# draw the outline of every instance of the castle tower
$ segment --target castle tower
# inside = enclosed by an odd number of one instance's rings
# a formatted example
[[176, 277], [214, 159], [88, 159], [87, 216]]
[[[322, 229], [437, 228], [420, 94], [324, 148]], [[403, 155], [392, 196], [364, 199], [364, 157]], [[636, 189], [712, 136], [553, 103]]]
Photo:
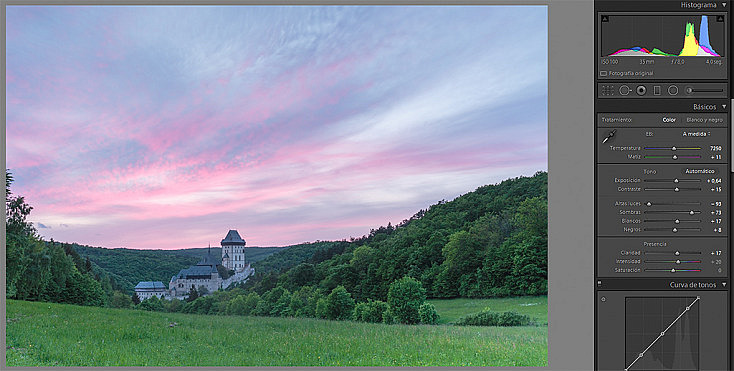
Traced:
[[244, 239], [242, 239], [237, 230], [229, 230], [229, 231], [225, 238], [221, 241], [222, 251], [222, 265], [226, 268], [237, 272], [242, 270], [246, 267], [245, 256], [245, 247], [246, 243]]

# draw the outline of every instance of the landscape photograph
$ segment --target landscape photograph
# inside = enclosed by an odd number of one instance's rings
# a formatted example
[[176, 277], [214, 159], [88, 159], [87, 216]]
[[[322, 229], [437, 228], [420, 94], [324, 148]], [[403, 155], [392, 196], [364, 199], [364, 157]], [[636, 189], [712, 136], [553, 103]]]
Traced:
[[5, 135], [6, 158], [5, 311], [5, 366], [10, 367], [128, 367], [401, 366], [540, 367], [548, 365], [548, 156], [548, 9], [541, 6], [10, 6], [6, 6]]

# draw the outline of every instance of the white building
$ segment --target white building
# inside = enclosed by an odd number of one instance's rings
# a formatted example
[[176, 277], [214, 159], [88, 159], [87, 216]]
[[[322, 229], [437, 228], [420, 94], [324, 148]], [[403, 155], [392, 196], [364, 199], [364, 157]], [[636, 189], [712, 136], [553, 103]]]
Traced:
[[138, 283], [134, 289], [136, 294], [141, 301], [151, 298], [152, 296], [156, 296], [160, 299], [161, 298], [167, 298], [168, 294], [168, 291], [162, 282], [158, 281], [143, 281]]
[[246, 241], [242, 239], [237, 230], [229, 230], [229, 231], [225, 238], [221, 241], [222, 251], [222, 264], [226, 269], [238, 272], [243, 271], [247, 265], [245, 258], [245, 249]]

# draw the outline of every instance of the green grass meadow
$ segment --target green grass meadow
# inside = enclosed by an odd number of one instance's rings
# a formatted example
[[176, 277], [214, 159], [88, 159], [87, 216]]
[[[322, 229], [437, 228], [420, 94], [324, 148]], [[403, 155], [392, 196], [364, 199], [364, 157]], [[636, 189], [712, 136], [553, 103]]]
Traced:
[[437, 311], [440, 315], [439, 324], [448, 324], [453, 322], [466, 315], [480, 312], [486, 309], [497, 312], [513, 311], [530, 316], [533, 321], [540, 325], [547, 325], [548, 310], [547, 303], [547, 296], [527, 296], [520, 297], [489, 299], [468, 299], [464, 298], [454, 299], [429, 299], [427, 301], [435, 306]]
[[[59, 304], [8, 300], [6, 306], [6, 366], [547, 366], [547, 326], [507, 327], [464, 327], [445, 325], [391, 325], [310, 319], [196, 315], [75, 306]], [[469, 299], [433, 300], [444, 323], [452, 321], [463, 315], [476, 312], [488, 307], [500, 311], [513, 309], [546, 321], [547, 297], [476, 300]], [[520, 306], [525, 301], [539, 305]]]

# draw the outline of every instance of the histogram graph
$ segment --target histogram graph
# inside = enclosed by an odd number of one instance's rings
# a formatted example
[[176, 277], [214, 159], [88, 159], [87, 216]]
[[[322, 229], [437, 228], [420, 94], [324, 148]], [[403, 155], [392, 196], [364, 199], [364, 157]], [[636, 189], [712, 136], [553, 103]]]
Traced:
[[724, 15], [663, 15], [659, 16], [643, 15], [611, 15], [601, 15], [601, 56], [613, 56], [617, 57], [632, 56], [659, 56], [664, 57], [687, 56], [720, 57], [724, 55]]
[[658, 370], [693, 371], [699, 370], [699, 297], [626, 297], [625, 302], [625, 371]]

